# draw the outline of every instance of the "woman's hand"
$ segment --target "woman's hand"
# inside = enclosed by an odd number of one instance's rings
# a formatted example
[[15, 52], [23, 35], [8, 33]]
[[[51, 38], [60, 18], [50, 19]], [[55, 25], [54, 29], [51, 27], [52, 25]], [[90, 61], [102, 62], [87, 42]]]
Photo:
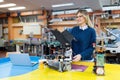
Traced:
[[82, 56], [79, 54], [73, 57], [73, 62], [75, 62], [80, 61]]

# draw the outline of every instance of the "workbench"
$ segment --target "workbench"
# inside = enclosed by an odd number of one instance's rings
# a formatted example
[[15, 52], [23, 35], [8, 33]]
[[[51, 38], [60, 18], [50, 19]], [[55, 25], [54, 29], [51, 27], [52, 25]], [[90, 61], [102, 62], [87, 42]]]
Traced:
[[[89, 66], [88, 67], [84, 72], [76, 71], [59, 72], [55, 70], [51, 69], [48, 67], [41, 68], [39, 63], [38, 68], [35, 69], [30, 71], [29, 70], [23, 74], [12, 76], [1, 78], [0, 79], [1, 80], [120, 80], [120, 65], [118, 64], [105, 64], [105, 75], [103, 76], [97, 76], [97, 75], [93, 73], [93, 64], [94, 66], [93, 62], [75, 62], [72, 64], [77, 64]], [[6, 68], [10, 68], [7, 64], [5, 68], [4, 66], [2, 70], [4, 71], [5, 74], [6, 69], [5, 71]], [[1, 67], [3, 64], [0, 64]], [[3, 74], [0, 74], [0, 76], [3, 75]], [[8, 75], [10, 74], [6, 72]], [[3, 63], [5, 64], [7, 63]], [[17, 71], [16, 73], [18, 73]]]

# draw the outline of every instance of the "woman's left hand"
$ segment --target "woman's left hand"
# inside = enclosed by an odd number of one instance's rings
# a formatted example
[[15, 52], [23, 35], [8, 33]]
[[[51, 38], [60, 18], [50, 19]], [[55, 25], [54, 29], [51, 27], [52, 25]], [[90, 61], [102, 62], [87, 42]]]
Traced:
[[80, 61], [82, 56], [79, 54], [75, 56], [74, 55], [73, 60], [75, 62]]

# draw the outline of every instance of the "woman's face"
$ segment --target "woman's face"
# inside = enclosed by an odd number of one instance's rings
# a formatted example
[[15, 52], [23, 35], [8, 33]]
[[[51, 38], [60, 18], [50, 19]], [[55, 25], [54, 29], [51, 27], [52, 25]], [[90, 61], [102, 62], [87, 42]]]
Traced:
[[76, 21], [77, 19], [77, 23], [80, 25], [82, 25], [86, 24], [86, 20], [83, 14], [82, 13], [78, 13], [77, 16]]

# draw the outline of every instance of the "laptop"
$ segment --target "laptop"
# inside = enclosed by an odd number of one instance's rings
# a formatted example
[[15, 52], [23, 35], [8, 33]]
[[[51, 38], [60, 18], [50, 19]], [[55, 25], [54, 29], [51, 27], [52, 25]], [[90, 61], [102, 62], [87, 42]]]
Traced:
[[30, 57], [28, 53], [14, 54], [10, 53], [12, 54], [8, 54], [8, 55], [10, 59], [12, 64], [18, 66], [33, 66], [39, 63], [37, 62], [32, 62], [30, 59]]

